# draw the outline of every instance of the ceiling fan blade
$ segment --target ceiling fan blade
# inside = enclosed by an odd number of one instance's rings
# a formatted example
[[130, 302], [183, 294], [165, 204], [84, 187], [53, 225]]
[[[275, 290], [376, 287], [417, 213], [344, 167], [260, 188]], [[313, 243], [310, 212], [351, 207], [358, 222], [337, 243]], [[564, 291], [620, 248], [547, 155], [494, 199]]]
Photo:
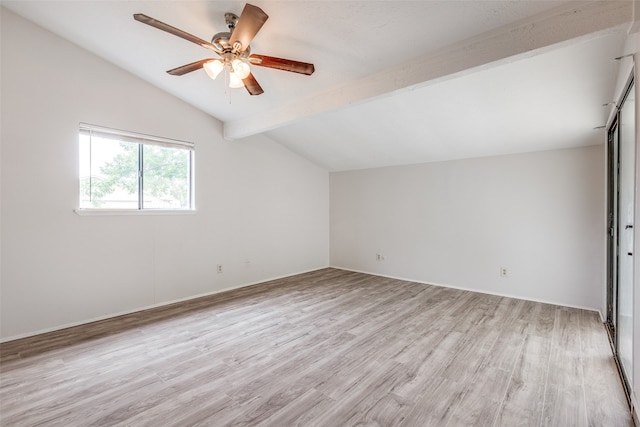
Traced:
[[247, 3], [244, 8], [229, 41], [229, 45], [233, 46], [235, 42], [241, 42], [240, 52], [244, 52], [250, 44], [257, 33], [269, 17], [262, 9]]
[[312, 75], [315, 70], [314, 64], [291, 60], [256, 54], [251, 54], [248, 59], [252, 65], [260, 66], [308, 75]]
[[138, 13], [133, 15], [134, 19], [138, 21], [164, 31], [199, 45], [208, 49], [213, 50], [217, 52], [217, 50], [213, 44], [179, 29], [160, 21], [143, 14]]
[[250, 95], [259, 95], [263, 93], [264, 92], [262, 88], [257, 81], [251, 72], [244, 80], [243, 78], [243, 82], [246, 88]]
[[167, 73], [172, 75], [179, 76], [195, 71], [202, 68], [204, 64], [210, 61], [214, 60], [214, 58], [208, 58], [181, 66], [167, 71]]

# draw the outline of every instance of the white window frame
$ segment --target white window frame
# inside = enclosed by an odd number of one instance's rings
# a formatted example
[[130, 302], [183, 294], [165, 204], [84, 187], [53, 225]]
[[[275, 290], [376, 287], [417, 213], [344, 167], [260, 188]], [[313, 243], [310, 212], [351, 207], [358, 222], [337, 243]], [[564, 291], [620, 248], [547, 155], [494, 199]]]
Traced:
[[83, 123], [79, 124], [79, 135], [84, 133], [93, 136], [112, 138], [122, 140], [127, 142], [145, 145], [151, 145], [188, 150], [190, 154], [189, 159], [190, 172], [189, 177], [189, 207], [179, 209], [171, 208], [167, 209], [157, 208], [144, 208], [141, 202], [143, 196], [138, 190], [138, 199], [139, 201], [137, 209], [90, 208], [80, 208], [80, 178], [79, 176], [77, 189], [78, 199], [78, 207], [73, 211], [79, 215], [154, 215], [191, 214], [195, 213], [195, 143], [121, 130]]

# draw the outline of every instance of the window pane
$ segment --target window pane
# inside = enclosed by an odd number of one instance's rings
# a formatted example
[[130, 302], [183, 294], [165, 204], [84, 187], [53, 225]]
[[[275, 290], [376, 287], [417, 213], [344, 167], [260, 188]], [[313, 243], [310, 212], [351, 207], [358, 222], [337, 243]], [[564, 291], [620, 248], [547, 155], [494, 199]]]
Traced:
[[151, 209], [175, 209], [192, 210], [194, 205], [193, 200], [193, 173], [194, 144], [186, 142], [99, 127], [81, 123], [79, 139], [79, 170], [80, 174], [79, 191], [79, 209], [124, 209], [128, 210]]
[[143, 209], [190, 209], [190, 165], [191, 151], [154, 145], [143, 145]]
[[86, 156], [90, 158], [88, 172], [86, 168], [86, 162], [81, 168], [81, 208], [128, 209], [138, 209], [138, 144], [134, 144], [95, 136], [91, 137], [81, 135], [81, 163]]
[[90, 138], [87, 133], [80, 133], [79, 146], [79, 157], [80, 195], [80, 201], [79, 208], [86, 208], [91, 207], [91, 190], [90, 186], [91, 182], [91, 168], [90, 170], [91, 162], [91, 156]]

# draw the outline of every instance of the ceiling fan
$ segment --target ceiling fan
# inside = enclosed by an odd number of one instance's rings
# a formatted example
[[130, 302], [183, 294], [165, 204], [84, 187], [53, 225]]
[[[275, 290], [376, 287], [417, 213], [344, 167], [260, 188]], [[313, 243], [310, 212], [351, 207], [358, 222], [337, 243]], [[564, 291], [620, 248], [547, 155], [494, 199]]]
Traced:
[[310, 75], [315, 71], [313, 64], [251, 53], [250, 44], [257, 33], [268, 19], [268, 15], [260, 8], [246, 3], [240, 17], [232, 13], [225, 13], [225, 20], [229, 31], [215, 34], [210, 43], [204, 40], [172, 26], [143, 14], [139, 13], [133, 15], [135, 20], [172, 34], [216, 52], [220, 58], [207, 58], [166, 71], [172, 75], [180, 76], [202, 68], [213, 80], [226, 68], [229, 73], [229, 87], [236, 88], [244, 86], [251, 95], [261, 95], [264, 91], [252, 74], [250, 65], [259, 66], [303, 74]]

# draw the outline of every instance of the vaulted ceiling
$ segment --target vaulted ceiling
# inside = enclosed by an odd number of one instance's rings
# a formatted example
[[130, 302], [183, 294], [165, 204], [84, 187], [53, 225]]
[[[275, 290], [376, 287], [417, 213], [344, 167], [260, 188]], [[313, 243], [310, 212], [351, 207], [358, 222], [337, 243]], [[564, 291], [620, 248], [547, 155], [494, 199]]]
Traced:
[[133, 20], [133, 13], [143, 13], [208, 41], [217, 32], [226, 31], [224, 12], [242, 13], [243, 1], [50, 1], [2, 1], [5, 7], [134, 74], [224, 122], [225, 137], [241, 143], [245, 136], [262, 133], [328, 170], [344, 170], [593, 145], [604, 141], [604, 130], [593, 129], [604, 125], [613, 106], [602, 106], [612, 101], [621, 56], [633, 14], [633, 1], [563, 2], [559, 1], [255, 1], [270, 17], [251, 44], [252, 52], [314, 63], [316, 70], [312, 77], [254, 66], [253, 73], [266, 93], [252, 97], [243, 89], [226, 89], [222, 78], [213, 81], [201, 70], [177, 78], [164, 71], [207, 57], [213, 52]]

